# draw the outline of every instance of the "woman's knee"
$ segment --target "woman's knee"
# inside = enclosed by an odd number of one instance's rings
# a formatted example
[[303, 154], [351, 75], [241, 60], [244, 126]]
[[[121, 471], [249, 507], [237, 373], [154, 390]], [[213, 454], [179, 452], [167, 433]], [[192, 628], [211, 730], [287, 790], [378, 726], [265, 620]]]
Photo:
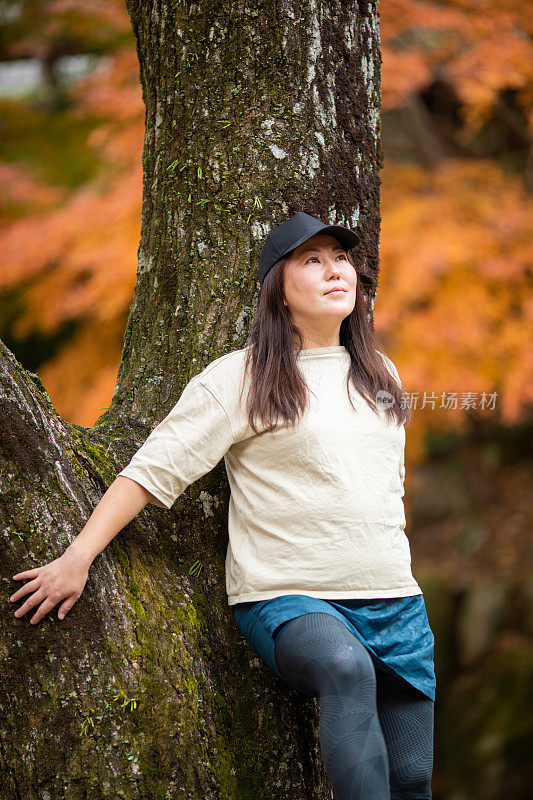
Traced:
[[376, 688], [376, 678], [375, 669], [371, 658], [365, 647], [347, 630], [347, 637], [343, 637], [341, 641], [332, 642], [329, 647], [326, 647], [321, 665], [323, 672], [322, 686], [325, 691], [341, 694], [348, 694], [355, 693], [356, 689], [367, 688], [375, 694]]
[[285, 673], [294, 679], [294, 675], [298, 673], [300, 683], [305, 682], [308, 690], [312, 687], [316, 693], [332, 693], [347, 694], [354, 693], [357, 687], [366, 687], [374, 693], [376, 688], [376, 676], [372, 660], [368, 651], [341, 621], [331, 615], [314, 612], [295, 619], [285, 625], [276, 641], [276, 656], [280, 670], [284, 669]]

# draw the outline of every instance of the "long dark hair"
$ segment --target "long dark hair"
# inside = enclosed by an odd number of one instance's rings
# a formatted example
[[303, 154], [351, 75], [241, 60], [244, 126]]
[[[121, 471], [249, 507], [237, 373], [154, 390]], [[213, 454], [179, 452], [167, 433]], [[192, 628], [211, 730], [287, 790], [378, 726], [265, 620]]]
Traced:
[[[290, 254], [273, 265], [267, 274], [262, 285], [246, 345], [244, 372], [250, 376], [247, 400], [248, 421], [255, 433], [260, 432], [255, 419], [269, 430], [282, 420], [294, 426], [305, 411], [308, 400], [308, 388], [304, 377], [297, 365], [297, 356], [303, 345], [302, 334], [292, 321], [288, 307], [284, 303], [284, 269]], [[369, 277], [359, 271], [349, 250], [346, 256], [358, 274], [355, 309], [342, 321], [340, 328], [340, 344], [345, 346], [350, 355], [351, 362], [347, 377], [347, 391], [351, 405], [350, 381], [375, 413], [379, 413], [374, 399], [378, 390], [383, 389], [391, 394], [396, 401], [385, 411], [389, 421], [395, 420], [400, 425], [410, 420], [412, 413], [408, 403], [402, 403], [403, 390], [388, 370], [377, 349], [383, 349], [370, 323], [363, 293], [363, 281]], [[299, 343], [299, 351], [294, 348], [295, 337]]]

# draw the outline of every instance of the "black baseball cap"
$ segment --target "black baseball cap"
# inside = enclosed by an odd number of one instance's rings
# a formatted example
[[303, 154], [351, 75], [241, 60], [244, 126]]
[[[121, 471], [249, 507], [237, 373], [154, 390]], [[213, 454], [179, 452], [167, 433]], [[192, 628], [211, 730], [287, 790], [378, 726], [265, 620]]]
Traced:
[[337, 225], [327, 225], [313, 216], [300, 211], [270, 231], [262, 248], [259, 263], [259, 281], [262, 286], [265, 277], [269, 270], [282, 258], [317, 233], [328, 233], [335, 237], [346, 250], [352, 249], [360, 243], [360, 238], [357, 233], [343, 226]]

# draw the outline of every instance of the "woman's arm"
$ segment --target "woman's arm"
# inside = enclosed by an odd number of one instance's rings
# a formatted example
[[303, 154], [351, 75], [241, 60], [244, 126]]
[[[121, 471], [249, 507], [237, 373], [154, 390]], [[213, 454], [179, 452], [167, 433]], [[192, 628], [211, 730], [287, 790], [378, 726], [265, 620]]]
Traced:
[[80, 562], [86, 564], [88, 568], [94, 559], [121, 530], [154, 498], [149, 491], [132, 479], [119, 475], [110, 486], [94, 509], [83, 529], [65, 551], [65, 553], [71, 551]]
[[79, 534], [59, 558], [45, 565], [19, 573], [14, 576], [14, 580], [31, 579], [10, 598], [12, 602], [32, 593], [14, 615], [20, 617], [39, 604], [39, 608], [30, 621], [37, 622], [59, 602], [63, 601], [58, 612], [59, 620], [72, 607], [83, 591], [91, 563], [117, 533], [150, 502], [160, 507], [170, 508], [185, 488], [212, 469], [221, 459], [234, 442], [231, 421], [224, 407], [211, 390], [204, 386], [197, 376], [188, 383], [174, 407], [155, 428], [103, 496]]
[[13, 580], [31, 579], [14, 593], [10, 599], [13, 602], [30, 593], [23, 605], [14, 613], [17, 618], [21, 617], [40, 603], [40, 607], [30, 620], [32, 624], [38, 622], [60, 601], [64, 601], [58, 611], [58, 618], [62, 619], [81, 595], [87, 579], [89, 567], [94, 559], [106, 546], [153, 498], [150, 492], [132, 479], [122, 476], [118, 476], [99, 501], [82, 530], [59, 558], [42, 566], [21, 572], [13, 576]]

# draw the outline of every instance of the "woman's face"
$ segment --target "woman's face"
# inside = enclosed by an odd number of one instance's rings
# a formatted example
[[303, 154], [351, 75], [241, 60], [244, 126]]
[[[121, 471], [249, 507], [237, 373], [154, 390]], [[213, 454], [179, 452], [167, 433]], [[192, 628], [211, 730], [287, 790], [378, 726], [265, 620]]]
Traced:
[[[284, 275], [284, 296], [293, 321], [301, 330], [329, 334], [354, 310], [356, 299], [357, 272], [349, 261], [345, 250], [335, 238], [328, 234], [316, 234], [294, 250], [285, 266]], [[343, 291], [331, 291], [334, 287]]]

